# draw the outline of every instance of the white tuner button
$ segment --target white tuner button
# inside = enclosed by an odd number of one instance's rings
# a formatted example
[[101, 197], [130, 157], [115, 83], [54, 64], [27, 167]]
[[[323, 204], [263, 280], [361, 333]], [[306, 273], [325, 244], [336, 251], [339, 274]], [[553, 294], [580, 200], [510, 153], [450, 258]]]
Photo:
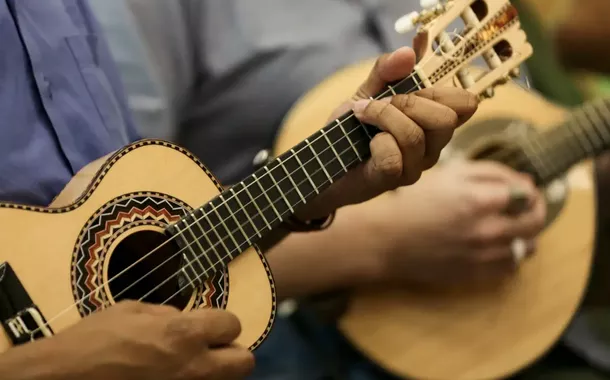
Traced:
[[420, 6], [424, 9], [430, 9], [435, 7], [439, 4], [439, 0], [420, 0]]
[[395, 23], [395, 31], [400, 34], [403, 34], [413, 30], [415, 26], [415, 20], [419, 17], [419, 13], [414, 11], [398, 19]]

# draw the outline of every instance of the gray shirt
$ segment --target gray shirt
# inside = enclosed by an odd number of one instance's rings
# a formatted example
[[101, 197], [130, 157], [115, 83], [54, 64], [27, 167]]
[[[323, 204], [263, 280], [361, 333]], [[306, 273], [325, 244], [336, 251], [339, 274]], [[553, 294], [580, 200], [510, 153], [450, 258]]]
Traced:
[[176, 140], [196, 154], [224, 183], [238, 180], [251, 170], [251, 160], [259, 149], [270, 147], [283, 116], [301, 95], [341, 67], [403, 45], [410, 45], [414, 35], [398, 35], [393, 29], [395, 19], [419, 7], [419, 1], [367, 0], [90, 0], [101, 22], [107, 29], [111, 47], [123, 72], [131, 106], [136, 112], [136, 119], [144, 135]]

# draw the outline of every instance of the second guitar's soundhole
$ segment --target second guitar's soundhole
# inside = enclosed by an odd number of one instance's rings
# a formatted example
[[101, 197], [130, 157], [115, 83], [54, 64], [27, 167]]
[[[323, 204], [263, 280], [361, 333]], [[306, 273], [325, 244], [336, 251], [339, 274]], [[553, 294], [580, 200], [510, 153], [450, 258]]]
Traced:
[[112, 253], [108, 267], [108, 276], [110, 293], [116, 302], [127, 299], [139, 300], [150, 303], [171, 305], [183, 310], [186, 307], [190, 298], [190, 292], [185, 292], [179, 284], [179, 277], [178, 273], [181, 263], [181, 255], [176, 254], [179, 250], [172, 242], [162, 245], [166, 240], [165, 235], [155, 231], [140, 231], [132, 234], [121, 241]]
[[504, 146], [498, 142], [489, 143], [482, 146], [478, 147], [471, 152], [470, 158], [476, 160], [487, 159], [496, 155], [504, 149]]

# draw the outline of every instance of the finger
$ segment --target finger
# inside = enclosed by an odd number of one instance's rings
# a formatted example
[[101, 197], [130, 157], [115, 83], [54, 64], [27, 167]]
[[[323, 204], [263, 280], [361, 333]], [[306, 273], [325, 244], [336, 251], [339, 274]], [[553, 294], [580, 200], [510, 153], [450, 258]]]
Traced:
[[466, 90], [454, 87], [441, 87], [435, 88], [431, 87], [415, 92], [414, 95], [421, 97], [426, 98], [450, 108], [457, 114], [459, 126], [471, 118], [477, 110], [479, 101], [475, 95]]
[[[532, 181], [522, 176], [513, 176], [510, 182], [506, 181], [488, 182], [477, 182], [475, 186], [472, 186], [469, 195], [469, 205], [477, 215], [485, 215], [491, 218], [505, 214], [508, 216], [507, 212], [510, 208], [513, 201], [513, 195], [514, 189], [518, 189], [521, 194], [527, 199], [527, 205], [526, 210], [530, 209], [540, 193], [537, 190]], [[498, 224], [489, 223], [488, 227], [493, 228]], [[507, 179], [510, 175], [509, 173], [505, 173]], [[498, 170], [496, 179], [500, 173]]]
[[406, 47], [402, 47], [390, 54], [384, 54], [377, 59], [372, 70], [367, 78], [359, 88], [354, 96], [354, 100], [363, 99], [368, 99], [375, 96], [379, 93], [391, 82], [407, 77], [412, 71], [415, 64], [415, 52], [410, 48]]
[[[411, 184], [417, 181], [421, 175], [423, 158], [425, 153], [425, 136], [423, 130], [411, 119], [393, 105], [390, 98], [386, 98], [381, 100], [363, 100], [356, 102], [354, 109], [354, 113], [360, 121], [376, 126], [382, 130], [390, 133], [398, 145], [402, 162], [402, 169], [399, 177], [404, 184]], [[379, 172], [380, 165], [388, 157], [392, 158], [392, 164], [397, 158], [395, 154], [388, 156], [382, 149], [385, 147], [378, 144], [380, 152], [373, 152], [371, 149], [371, 159], [369, 168], [377, 173], [386, 174], [386, 172]], [[396, 179], [396, 177], [391, 177], [390, 180]], [[396, 174], [392, 170], [391, 174]], [[387, 136], [384, 141], [388, 140]], [[377, 157], [373, 156], [377, 153]]]
[[[254, 368], [255, 364], [254, 356], [251, 351], [246, 348], [240, 347], [236, 345], [230, 345], [232, 346], [219, 348], [208, 351], [209, 355], [207, 362], [212, 362], [215, 372], [210, 379], [223, 379], [221, 380], [243, 379], [250, 375]], [[206, 361], [201, 360], [199, 365], [206, 366]], [[198, 372], [209, 373], [205, 367]]]
[[504, 164], [495, 161], [479, 160], [475, 161], [469, 161], [468, 164], [462, 166], [465, 170], [467, 180], [474, 180], [478, 181], [482, 180], [489, 181], [496, 181], [508, 184], [515, 182], [520, 183], [529, 183], [528, 187], [534, 183], [530, 177], [519, 172]]
[[211, 347], [222, 346], [232, 343], [238, 336], [241, 331], [241, 324], [237, 317], [233, 314], [225, 310], [219, 309], [202, 309], [181, 314], [169, 322], [168, 331], [178, 337], [182, 336], [184, 340], [192, 340]]
[[117, 303], [113, 308], [114, 310], [121, 311], [127, 311], [131, 313], [144, 314], [158, 315], [162, 315], [170, 313], [179, 313], [178, 309], [170, 305], [160, 305], [138, 301], [132, 300], [124, 300]]
[[[493, 262], [503, 262], [507, 260], [515, 261], [514, 254], [512, 250], [512, 242], [514, 238], [510, 239], [507, 239], [492, 243], [487, 247], [476, 252], [476, 254], [471, 257], [476, 264], [480, 265], [486, 265]], [[532, 255], [537, 245], [535, 239], [525, 239], [526, 252], [526, 256]]]
[[391, 103], [424, 130], [425, 136], [425, 153], [423, 167], [425, 169], [432, 167], [438, 160], [441, 151], [451, 139], [453, 132], [458, 125], [458, 120], [456, 112], [452, 109], [442, 104], [433, 101], [424, 97], [420, 97], [413, 95], [397, 95], [392, 98]]
[[544, 227], [546, 216], [546, 202], [543, 196], [539, 193], [532, 195], [531, 207], [524, 211], [515, 215], [503, 214], [499, 216], [500, 220], [500, 228], [504, 229], [504, 234], [509, 237], [531, 238], [536, 236], [541, 232]]

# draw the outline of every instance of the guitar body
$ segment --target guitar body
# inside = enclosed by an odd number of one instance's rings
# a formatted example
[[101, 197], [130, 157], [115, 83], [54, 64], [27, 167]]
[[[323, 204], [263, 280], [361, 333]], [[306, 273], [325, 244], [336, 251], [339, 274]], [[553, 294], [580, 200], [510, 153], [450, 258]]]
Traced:
[[[64, 330], [92, 312], [113, 305], [131, 271], [119, 273], [158, 246], [165, 237], [161, 233], [166, 226], [220, 193], [220, 184], [195, 157], [183, 149], [169, 143], [157, 140], [142, 140], [89, 165], [78, 173], [48, 209], [14, 204], [0, 204], [0, 220], [4, 221], [0, 234], [0, 270], [0, 310], [5, 313], [12, 308], [18, 311], [28, 306], [28, 296], [55, 334]], [[208, 307], [225, 308], [239, 316], [243, 331], [236, 342], [253, 350], [264, 340], [272, 324], [275, 313], [275, 295], [272, 277], [264, 257], [256, 248], [249, 248], [229, 264], [224, 273], [220, 272], [204, 284], [183, 292], [169, 302], [185, 311]], [[179, 270], [174, 251], [160, 249], [149, 256], [152, 261], [131, 280], [144, 277], [132, 295], [144, 294]], [[173, 295], [179, 286], [175, 277], [151, 296], [151, 302], [161, 303]], [[166, 260], [175, 268], [171, 273], [153, 273], [148, 277], [143, 276]], [[0, 352], [9, 349], [14, 343], [6, 330], [0, 336]], [[18, 329], [18, 323], [11, 326]]]
[[[558, 204], [550, 202], [550, 223], [538, 240], [537, 254], [523, 262], [520, 271], [501, 287], [484, 290], [450, 289], [444, 292], [420, 291], [383, 287], [361, 289], [354, 292], [347, 311], [339, 321], [339, 328], [362, 353], [388, 371], [400, 376], [418, 379], [467, 380], [497, 379], [507, 377], [539, 358], [558, 340], [576, 312], [587, 286], [594, 250], [596, 204], [591, 161], [586, 161], [572, 168], [564, 179], [567, 189], [565, 196]], [[539, 131], [562, 121], [568, 112], [510, 81], [495, 88], [495, 97], [482, 101], [474, 117], [459, 129], [445, 153], [454, 156], [476, 144], [476, 140], [503, 129], [488, 127], [494, 119], [512, 119], [523, 120]], [[332, 107], [350, 97], [369, 72], [375, 61], [371, 60], [347, 68], [328, 78], [300, 99], [287, 116], [277, 138], [275, 154], [279, 154], [326, 122], [324, 116], [330, 114]], [[375, 199], [364, 205], [350, 207], [374, 207]], [[485, 124], [489, 130], [481, 129]]]

